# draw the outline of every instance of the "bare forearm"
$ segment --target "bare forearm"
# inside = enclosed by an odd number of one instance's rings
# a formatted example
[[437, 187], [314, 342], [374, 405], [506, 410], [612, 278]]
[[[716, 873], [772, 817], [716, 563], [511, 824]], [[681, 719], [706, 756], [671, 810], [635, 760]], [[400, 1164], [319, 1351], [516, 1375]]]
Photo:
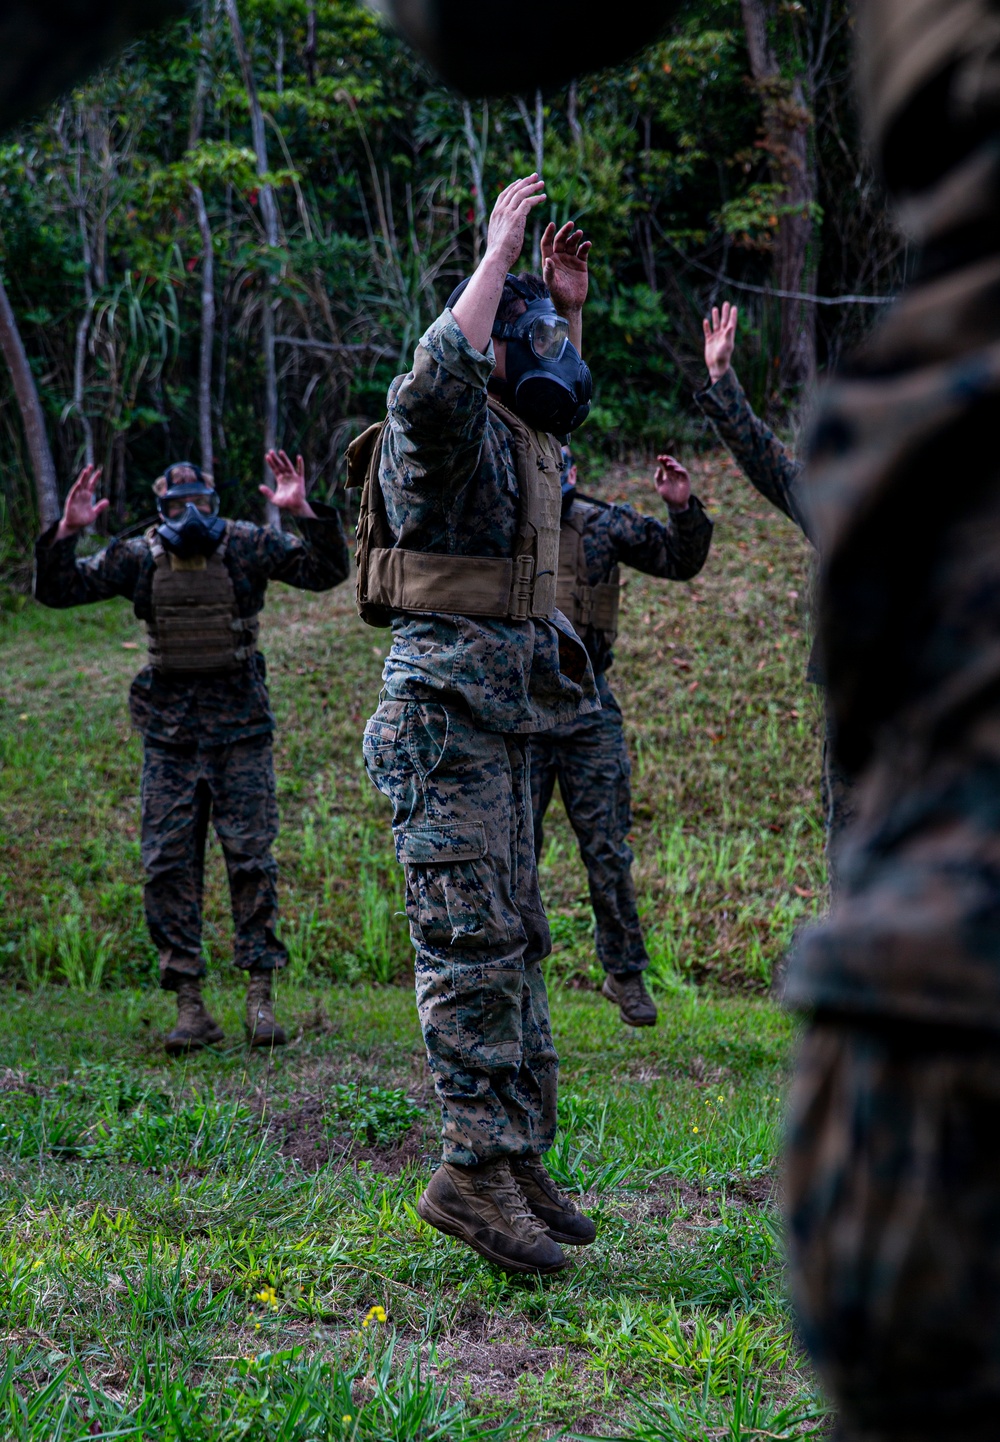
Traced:
[[482, 356], [488, 349], [507, 273], [506, 261], [504, 257], [488, 250], [465, 290], [453, 308], [452, 313], [456, 322], [472, 347]]
[[569, 340], [582, 357], [583, 352], [582, 345], [582, 310], [577, 310], [566, 313], [565, 318], [569, 324]]

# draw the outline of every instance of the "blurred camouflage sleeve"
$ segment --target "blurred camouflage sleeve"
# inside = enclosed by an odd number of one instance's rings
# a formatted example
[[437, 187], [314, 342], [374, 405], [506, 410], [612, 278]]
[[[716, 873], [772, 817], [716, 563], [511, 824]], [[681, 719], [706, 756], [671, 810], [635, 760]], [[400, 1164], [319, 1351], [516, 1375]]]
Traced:
[[420, 493], [454, 491], [467, 484], [478, 471], [487, 425], [487, 385], [494, 366], [492, 343], [487, 354], [480, 354], [470, 343], [448, 309], [429, 328], [417, 346], [412, 370], [392, 385], [388, 400], [389, 423], [383, 460], [391, 462], [396, 482], [402, 489]]
[[76, 556], [77, 536], [59, 542], [55, 537], [57, 522], [35, 544], [35, 598], [45, 606], [60, 609], [99, 602], [117, 596], [133, 599], [143, 560], [149, 548], [143, 539], [114, 540], [98, 554], [83, 559]]
[[350, 566], [348, 547], [339, 514], [333, 507], [312, 501], [315, 518], [294, 517], [294, 523], [301, 534], [238, 522], [233, 527], [230, 545], [230, 555], [256, 582], [279, 581], [299, 589], [320, 592], [331, 589], [347, 577]]
[[668, 522], [644, 515], [629, 506], [617, 505], [610, 508], [609, 524], [615, 560], [645, 573], [664, 579], [687, 580], [699, 573], [709, 554], [713, 531], [713, 522], [698, 499], [692, 495], [686, 511], [672, 511]]
[[774, 433], [752, 410], [734, 370], [731, 366], [717, 383], [696, 395], [695, 399], [703, 412], [713, 424], [720, 439], [751, 483], [769, 502], [777, 507], [811, 539], [810, 524], [797, 487], [803, 466], [789, 456], [787, 450]]

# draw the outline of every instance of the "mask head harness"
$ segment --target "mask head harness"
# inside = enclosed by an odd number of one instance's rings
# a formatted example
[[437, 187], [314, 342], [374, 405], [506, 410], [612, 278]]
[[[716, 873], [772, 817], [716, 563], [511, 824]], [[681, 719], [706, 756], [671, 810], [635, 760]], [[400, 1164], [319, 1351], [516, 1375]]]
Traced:
[[[557, 435], [568, 434], [580, 426], [590, 412], [593, 389], [591, 371], [569, 339], [569, 322], [557, 312], [549, 295], [538, 296], [516, 276], [508, 274], [504, 287], [525, 302], [526, 310], [511, 322], [494, 324], [492, 337], [506, 342], [506, 378], [503, 384], [504, 398], [517, 415], [534, 429]], [[449, 308], [456, 302], [468, 284], [465, 280], [449, 299]]]
[[[219, 498], [212, 482], [196, 464], [184, 461], [171, 465], [154, 485], [157, 508], [161, 521], [157, 533], [165, 549], [184, 559], [211, 555], [219, 545], [225, 533], [226, 523], [219, 515]], [[201, 507], [195, 503], [196, 498], [202, 501]]]
[[571, 480], [570, 475], [575, 466], [575, 460], [571, 451], [567, 445], [562, 446], [562, 463], [560, 473], [562, 504], [562, 514], [564, 518], [572, 505], [576, 490], [575, 478]]

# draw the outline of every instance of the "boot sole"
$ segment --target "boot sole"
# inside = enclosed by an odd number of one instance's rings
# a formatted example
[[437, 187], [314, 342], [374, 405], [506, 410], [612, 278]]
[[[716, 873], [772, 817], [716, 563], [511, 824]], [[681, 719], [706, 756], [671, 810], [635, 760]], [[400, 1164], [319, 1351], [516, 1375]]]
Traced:
[[581, 1246], [586, 1246], [593, 1245], [597, 1240], [596, 1236], [586, 1240], [563, 1233], [550, 1227], [546, 1227], [547, 1233], [553, 1240], [562, 1245]]
[[224, 1041], [224, 1033], [219, 1031], [218, 1035], [212, 1035], [205, 1037], [194, 1038], [173, 1042], [168, 1041], [164, 1042], [164, 1048], [168, 1056], [177, 1056], [184, 1055], [190, 1052], [214, 1047]]
[[283, 1031], [274, 1033], [260, 1033], [248, 1034], [248, 1044], [251, 1049], [270, 1048], [287, 1045], [287, 1039]]
[[541, 1274], [547, 1275], [560, 1271], [570, 1264], [568, 1259], [546, 1266], [528, 1263], [520, 1263], [496, 1253], [469, 1235], [433, 1204], [424, 1202], [424, 1193], [417, 1202], [416, 1209], [421, 1218], [436, 1229], [459, 1240], [483, 1257], [508, 1272]]

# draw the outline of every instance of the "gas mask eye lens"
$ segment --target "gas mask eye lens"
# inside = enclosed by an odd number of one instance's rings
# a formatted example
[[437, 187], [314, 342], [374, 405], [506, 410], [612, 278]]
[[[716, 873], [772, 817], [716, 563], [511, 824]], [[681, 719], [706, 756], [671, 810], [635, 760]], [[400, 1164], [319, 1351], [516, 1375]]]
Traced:
[[530, 335], [531, 346], [536, 357], [543, 360], [558, 361], [561, 357], [569, 338], [569, 324], [562, 316], [538, 316], [532, 323]]

